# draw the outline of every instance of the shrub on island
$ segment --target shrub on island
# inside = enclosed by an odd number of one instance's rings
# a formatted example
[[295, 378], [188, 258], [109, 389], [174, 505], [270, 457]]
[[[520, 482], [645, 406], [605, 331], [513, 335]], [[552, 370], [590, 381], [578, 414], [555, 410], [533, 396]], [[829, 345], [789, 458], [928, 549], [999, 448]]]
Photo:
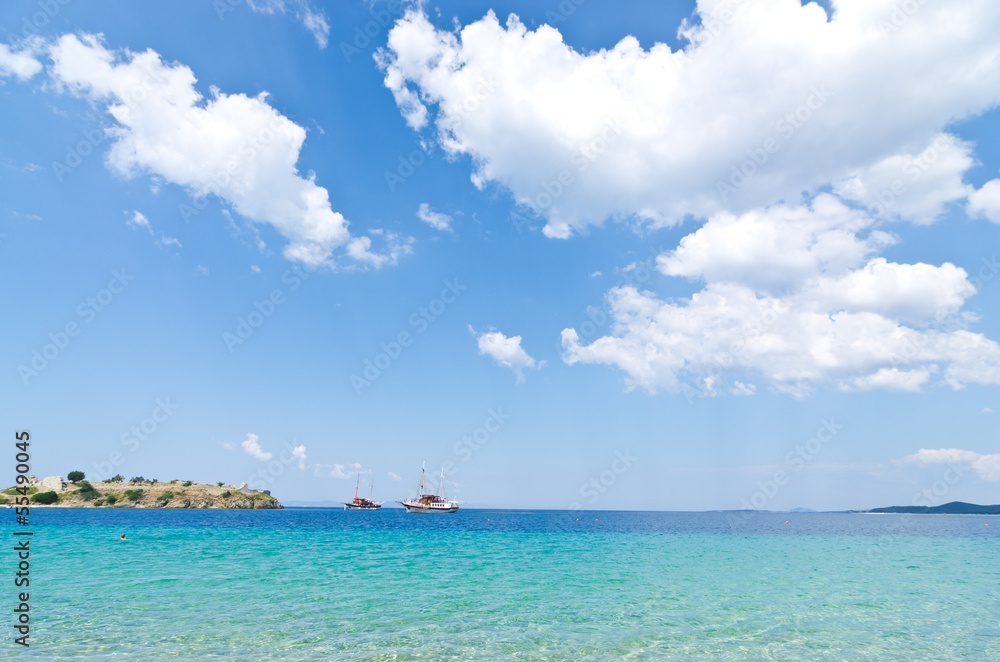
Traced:
[[79, 484], [78, 494], [82, 499], [87, 501], [97, 499], [101, 494], [87, 481], [83, 480]]
[[189, 480], [184, 482], [182, 486], [185, 487], [191, 486], [193, 484], [192, 481]]
[[45, 492], [37, 493], [31, 497], [31, 501], [41, 504], [47, 505], [55, 503], [59, 500], [59, 495], [53, 491], [49, 491]]
[[119, 499], [120, 498], [113, 494], [109, 493], [106, 498], [106, 501], [109, 506], [113, 506]]
[[143, 491], [142, 489], [133, 489], [131, 490], [125, 490], [124, 493], [125, 497], [132, 501], [138, 501], [142, 497]]

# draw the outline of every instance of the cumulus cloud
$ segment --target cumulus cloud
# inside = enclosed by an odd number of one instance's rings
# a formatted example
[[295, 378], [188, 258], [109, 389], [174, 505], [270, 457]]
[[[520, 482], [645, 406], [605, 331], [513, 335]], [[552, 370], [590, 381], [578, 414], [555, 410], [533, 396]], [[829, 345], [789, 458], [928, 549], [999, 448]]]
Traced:
[[402, 479], [401, 477], [393, 472], [389, 471], [391, 472], [387, 472], [387, 477], [394, 481], [401, 481]]
[[248, 5], [254, 12], [271, 14], [278, 13], [291, 13], [312, 34], [320, 49], [325, 49], [328, 44], [329, 32], [329, 25], [326, 17], [322, 10], [315, 7], [307, 0], [247, 0]]
[[249, 432], [246, 439], [241, 444], [241, 446], [246, 453], [258, 460], [263, 461], [269, 461], [272, 457], [272, 453], [264, 451], [259, 444], [259, 436]]
[[30, 79], [42, 70], [42, 64], [35, 58], [38, 42], [33, 40], [14, 50], [9, 45], [0, 43], [0, 77], [6, 77], [13, 76], [22, 81]]
[[893, 155], [848, 176], [835, 184], [834, 190], [841, 198], [862, 204], [878, 217], [906, 219], [921, 224], [930, 224], [943, 214], [948, 203], [964, 200], [973, 192], [973, 188], [962, 180], [963, 173], [976, 164], [972, 154], [972, 144], [943, 133], [936, 136], [927, 147], [918, 153], [906, 153]]
[[[499, 365], [512, 369], [516, 376], [516, 383], [523, 383], [525, 379], [523, 372], [527, 369], [539, 369], [544, 365], [544, 361], [538, 362], [527, 354], [521, 346], [521, 336], [507, 337], [499, 331], [482, 332], [476, 337], [480, 355], [488, 355]], [[471, 334], [476, 335], [470, 324], [469, 329]]]
[[428, 203], [421, 203], [419, 207], [417, 215], [419, 219], [433, 228], [442, 231], [452, 231], [451, 225], [453, 218], [446, 214], [433, 211], [430, 207]]
[[993, 179], [985, 184], [969, 196], [968, 209], [971, 216], [981, 216], [995, 223], [1000, 223], [1000, 179]]
[[1000, 344], [964, 328], [971, 317], [960, 311], [965, 301], [976, 292], [965, 271], [955, 265], [897, 264], [871, 254], [891, 243], [892, 238], [872, 228], [872, 218], [823, 193], [809, 206], [776, 205], [737, 216], [723, 213], [710, 218], [703, 227], [681, 240], [675, 251], [659, 256], [658, 267], [663, 273], [705, 283], [687, 300], [665, 300], [633, 286], [616, 287], [608, 294], [612, 333], [584, 344], [575, 328], [561, 332], [566, 363], [596, 363], [616, 366], [627, 374], [626, 387], [710, 395], [741, 390], [735, 383], [762, 376], [774, 389], [802, 398], [818, 385], [843, 390], [917, 391], [939, 380], [957, 389], [969, 383], [1000, 384]]
[[300, 470], [304, 470], [306, 467], [307, 457], [305, 445], [298, 445], [291, 449], [292, 456], [298, 461], [298, 466]]
[[936, 137], [949, 122], [989, 109], [1000, 102], [1000, 4], [976, 0], [922, 4], [898, 30], [890, 22], [898, 0], [837, 0], [830, 19], [818, 4], [789, 0], [737, 3], [721, 0], [699, 0], [696, 11], [700, 20], [682, 25], [679, 34], [689, 43], [677, 52], [662, 43], [645, 50], [629, 35], [612, 48], [583, 54], [567, 45], [558, 30], [545, 24], [531, 31], [512, 14], [503, 25], [492, 12], [457, 31], [435, 28], [422, 11], [410, 11], [397, 21], [377, 59], [403, 116], [414, 130], [430, 132], [449, 155], [469, 157], [475, 185], [497, 184], [546, 219], [545, 235], [563, 238], [609, 219], [634, 217], [657, 226], [677, 222], [687, 215], [706, 217], [722, 211], [741, 212], [832, 185], [863, 204], [898, 177], [906, 187], [888, 213], [923, 223], [934, 219], [945, 204], [968, 193], [959, 175], [971, 163], [967, 145], [957, 142], [919, 173], [918, 183], [910, 179], [911, 162], [927, 157]]
[[108, 131], [115, 140], [107, 156], [108, 166], [126, 178], [142, 172], [186, 188], [197, 198], [213, 194], [230, 203], [236, 212], [256, 223], [267, 223], [275, 227], [289, 242], [284, 251], [286, 258], [312, 266], [331, 262], [335, 251], [342, 250], [360, 264], [376, 268], [397, 262], [398, 256], [409, 251], [409, 240], [386, 234], [387, 252], [373, 253], [371, 237], [351, 237], [346, 219], [332, 209], [327, 190], [315, 183], [315, 176], [301, 177], [295, 166], [305, 138], [305, 130], [267, 104], [266, 92], [252, 98], [242, 94], [226, 94], [212, 87], [212, 98], [207, 100], [196, 90], [194, 73], [181, 63], [166, 64], [155, 51], [117, 53], [107, 49], [96, 35], [63, 35], [50, 48], [52, 77], [58, 84], [105, 106], [116, 124]]
[[904, 458], [904, 462], [923, 464], [941, 464], [966, 465], [976, 472], [981, 479], [992, 482], [1000, 481], [1000, 454], [980, 454], [972, 451], [950, 448], [952, 449], [920, 449], [917, 453]]

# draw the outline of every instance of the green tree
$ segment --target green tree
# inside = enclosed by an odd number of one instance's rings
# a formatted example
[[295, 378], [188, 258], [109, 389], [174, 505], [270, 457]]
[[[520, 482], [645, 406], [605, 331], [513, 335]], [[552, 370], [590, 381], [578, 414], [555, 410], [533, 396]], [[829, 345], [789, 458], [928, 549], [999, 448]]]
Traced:
[[132, 477], [129, 481], [130, 484], [137, 484], [145, 482], [147, 482], [145, 478], [142, 476], [134, 476], [136, 477]]
[[84, 480], [85, 476], [85, 473], [81, 471], [72, 471], [67, 474], [67, 479], [71, 482], [75, 483], [79, 481]]

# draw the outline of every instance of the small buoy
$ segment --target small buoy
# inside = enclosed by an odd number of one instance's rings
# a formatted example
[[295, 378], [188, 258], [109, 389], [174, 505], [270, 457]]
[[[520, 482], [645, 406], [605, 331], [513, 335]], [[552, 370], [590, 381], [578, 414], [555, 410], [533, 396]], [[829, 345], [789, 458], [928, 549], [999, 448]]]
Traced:
[[577, 518], [576, 521], [579, 521], [579, 518]]
[[595, 522], [598, 521], [597, 517], [596, 519], [595, 517]]
[[790, 522], [786, 520], [785, 524], [786, 522], [786, 524]]

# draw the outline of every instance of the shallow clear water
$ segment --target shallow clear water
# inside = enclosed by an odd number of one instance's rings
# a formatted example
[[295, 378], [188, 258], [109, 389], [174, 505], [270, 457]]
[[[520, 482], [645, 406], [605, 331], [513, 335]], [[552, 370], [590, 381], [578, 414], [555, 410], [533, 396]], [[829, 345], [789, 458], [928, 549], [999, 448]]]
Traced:
[[[390, 660], [1000, 660], [1000, 517], [818, 514], [659, 513], [464, 510], [452, 515], [408, 515], [397, 509], [367, 512], [315, 509], [270, 511], [32, 510], [31, 574], [32, 646], [26, 655], [8, 629], [0, 657], [33, 659]], [[14, 585], [7, 580], [1, 599], [14, 607]], [[0, 524], [10, 542], [12, 514]], [[10, 551], [5, 565], [12, 578], [16, 563]]]

